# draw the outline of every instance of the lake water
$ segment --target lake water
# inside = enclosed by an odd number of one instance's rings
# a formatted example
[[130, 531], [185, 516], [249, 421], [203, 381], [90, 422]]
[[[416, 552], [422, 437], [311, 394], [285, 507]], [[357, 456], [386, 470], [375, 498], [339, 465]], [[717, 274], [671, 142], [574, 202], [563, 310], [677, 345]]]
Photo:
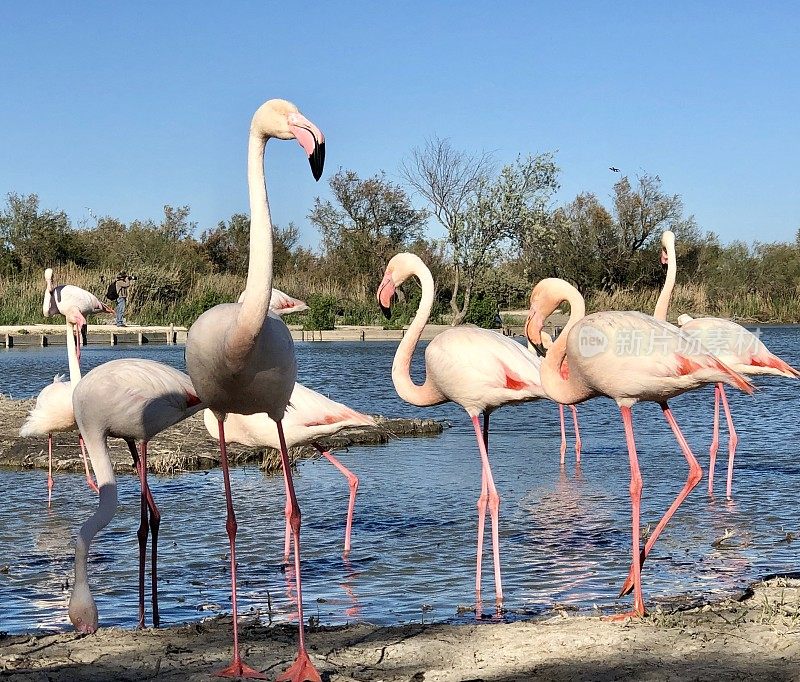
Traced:
[[[453, 426], [436, 438], [395, 440], [384, 446], [354, 447], [340, 457], [361, 478], [349, 561], [341, 557], [348, 488], [340, 474], [323, 459], [301, 462], [294, 481], [303, 514], [302, 544], [305, 611], [327, 625], [360, 620], [383, 624], [417, 621], [474, 621], [475, 615], [458, 610], [474, 602], [476, 502], [480, 486], [480, 463], [471, 423], [459, 407], [414, 408], [397, 399], [389, 373], [396, 343], [297, 343], [301, 381], [355, 408], [391, 416], [426, 416], [446, 420]], [[562, 471], [558, 461], [559, 431], [557, 406], [546, 401], [505, 408], [493, 414], [490, 455], [501, 502], [500, 535], [507, 618], [532, 616], [564, 604], [588, 612], [595, 607], [628, 607], [630, 599], [615, 599], [630, 562], [629, 466], [619, 411], [610, 400], [596, 400], [579, 407], [584, 447], [583, 465], [576, 470], [571, 441], [567, 466]], [[796, 498], [800, 485], [798, 398], [800, 382], [765, 377], [755, 398], [728, 391], [739, 436], [733, 502], [707, 497], [705, 477], [663, 532], [642, 573], [647, 604], [672, 596], [709, 597], [732, 593], [759, 577], [797, 569], [800, 541], [786, 542], [787, 531], [800, 535]], [[69, 630], [66, 609], [72, 577], [75, 533], [97, 504], [80, 474], [57, 474], [51, 510], [47, 510], [46, 471], [0, 471], [0, 566], [0, 631]], [[149, 479], [162, 516], [159, 565], [161, 618], [165, 625], [200, 619], [230, 609], [224, 495], [220, 470]], [[284, 503], [282, 478], [240, 467], [231, 474], [239, 524], [238, 547], [241, 613], [259, 609], [263, 621], [293, 619], [292, 575], [281, 566]], [[133, 476], [120, 476], [119, 512], [92, 544], [89, 571], [102, 626], [136, 626], [137, 572], [138, 482]], [[643, 479], [642, 524], [655, 523], [685, 482], [687, 466], [657, 405], [645, 404], [633, 408]], [[0, 350], [0, 391], [16, 398], [31, 396], [66, 367], [64, 348]], [[673, 400], [673, 410], [706, 473], [714, 390], [709, 388]], [[184, 369], [182, 346], [106, 347], [87, 346], [81, 357], [87, 368], [116, 357], [150, 357]], [[800, 331], [789, 328], [764, 329], [763, 341], [788, 362], [800, 367]], [[724, 428], [714, 488], [724, 495], [727, 454]], [[494, 592], [487, 532], [483, 598], [491, 604]], [[727, 531], [732, 537], [720, 546], [712, 544]]]

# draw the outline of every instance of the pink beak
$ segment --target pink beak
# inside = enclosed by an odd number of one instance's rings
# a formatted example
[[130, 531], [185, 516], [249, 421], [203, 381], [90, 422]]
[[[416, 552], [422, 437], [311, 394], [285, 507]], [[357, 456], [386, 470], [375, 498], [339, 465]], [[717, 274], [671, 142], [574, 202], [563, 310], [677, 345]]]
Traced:
[[312, 123], [300, 113], [296, 112], [289, 115], [289, 128], [299, 143], [307, 153], [311, 167], [313, 176], [317, 181], [321, 176], [323, 171], [325, 155], [325, 140], [324, 136], [317, 126]]
[[391, 310], [392, 300], [395, 294], [396, 289], [390, 273], [386, 273], [377, 291], [377, 297], [384, 316], [388, 319], [391, 317]]

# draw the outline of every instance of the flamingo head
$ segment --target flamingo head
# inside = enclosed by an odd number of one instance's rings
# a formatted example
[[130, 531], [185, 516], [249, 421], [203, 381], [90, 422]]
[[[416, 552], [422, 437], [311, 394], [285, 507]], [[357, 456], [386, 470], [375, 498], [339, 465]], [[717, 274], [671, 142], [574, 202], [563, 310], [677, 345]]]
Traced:
[[303, 148], [308, 156], [313, 176], [318, 181], [323, 171], [325, 156], [325, 138], [320, 129], [306, 118], [293, 103], [280, 99], [272, 99], [263, 104], [254, 114], [251, 125], [251, 133], [266, 139], [273, 137], [284, 140], [296, 139]]
[[90, 634], [95, 632], [98, 628], [98, 612], [93, 598], [89, 589], [88, 584], [84, 582], [75, 584], [69, 603], [68, 613], [70, 621], [79, 632]]
[[684, 325], [693, 320], [693, 319], [690, 315], [686, 314], [681, 314], [677, 319], [677, 325], [680, 327], [684, 326]]
[[549, 344], [550, 338], [542, 330], [547, 319], [567, 297], [569, 290], [573, 290], [577, 293], [576, 289], [566, 281], [555, 278], [548, 278], [538, 282], [531, 293], [529, 313], [526, 321], [525, 332], [529, 344], [543, 358], [546, 354], [546, 348]]
[[669, 265], [670, 253], [674, 259], [675, 247], [675, 234], [671, 231], [667, 230], [662, 234], [661, 243], [662, 247], [661, 252], [661, 265]]
[[44, 277], [47, 284], [48, 291], [52, 291], [53, 287], [53, 272], [52, 268], [47, 268], [44, 273]]
[[391, 306], [396, 299], [396, 289], [421, 266], [425, 267], [420, 258], [412, 253], [401, 253], [396, 255], [389, 261], [383, 278], [377, 290], [377, 298], [383, 314], [388, 320], [391, 316]]

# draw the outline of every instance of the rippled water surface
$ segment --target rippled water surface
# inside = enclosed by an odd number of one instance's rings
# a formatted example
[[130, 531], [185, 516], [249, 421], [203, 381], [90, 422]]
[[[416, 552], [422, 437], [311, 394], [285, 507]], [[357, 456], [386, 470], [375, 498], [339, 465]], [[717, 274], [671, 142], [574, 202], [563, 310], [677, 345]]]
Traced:
[[[325, 624], [362, 620], [384, 624], [426, 620], [473, 620], [457, 607], [474, 603], [476, 501], [480, 486], [480, 464], [472, 427], [462, 409], [449, 405], [426, 409], [407, 406], [394, 393], [389, 375], [395, 343], [298, 343], [301, 381], [360, 410], [395, 416], [421, 415], [447, 420], [453, 426], [437, 438], [393, 440], [389, 445], [351, 448], [340, 457], [361, 479], [349, 561], [341, 556], [348, 487], [340, 474], [324, 460], [303, 461], [294, 481], [303, 514], [303, 571], [306, 611]], [[493, 415], [490, 453], [495, 481], [502, 497], [500, 529], [504, 588], [510, 615], [536, 615], [558, 604], [584, 609], [629, 604], [615, 598], [630, 563], [629, 466], [619, 414], [611, 400], [596, 400], [579, 407], [584, 447], [583, 466], [576, 468], [573, 454], [562, 471], [558, 463], [558, 411], [546, 400], [503, 409]], [[800, 482], [798, 399], [800, 382], [770, 378], [756, 380], [760, 389], [754, 398], [728, 391], [739, 435], [733, 502], [707, 497], [705, 477], [681, 508], [659, 540], [642, 573], [647, 603], [677, 595], [708, 597], [728, 593], [763, 575], [796, 570], [800, 541], [786, 542], [787, 533], [800, 534], [797, 500]], [[0, 630], [69, 629], [66, 613], [76, 532], [97, 504], [80, 475], [57, 474], [52, 509], [46, 509], [46, 471], [0, 471]], [[218, 470], [149, 479], [162, 513], [160, 552], [161, 616], [165, 625], [199, 619], [230, 608], [222, 473]], [[281, 479], [240, 467], [232, 475], [238, 518], [241, 610], [260, 609], [263, 620], [292, 618], [292, 574], [281, 567], [284, 498]], [[89, 571], [102, 625], [136, 625], [138, 485], [134, 476], [121, 476], [117, 516], [92, 544]], [[642, 522], [654, 524], [685, 482], [687, 467], [657, 406], [645, 404], [633, 409], [644, 484]], [[0, 350], [0, 391], [18, 398], [34, 395], [56, 372], [67, 371], [63, 348]], [[674, 412], [706, 472], [713, 405], [712, 388], [673, 400]], [[88, 368], [115, 357], [142, 356], [183, 367], [183, 347], [104, 347], [88, 346], [81, 357]], [[800, 367], [799, 330], [790, 328], [764, 329], [763, 340], [786, 360]], [[715, 487], [724, 493], [726, 446], [724, 429]], [[486, 553], [483, 598], [494, 596], [490, 554]], [[730, 539], [714, 545], [727, 532]]]

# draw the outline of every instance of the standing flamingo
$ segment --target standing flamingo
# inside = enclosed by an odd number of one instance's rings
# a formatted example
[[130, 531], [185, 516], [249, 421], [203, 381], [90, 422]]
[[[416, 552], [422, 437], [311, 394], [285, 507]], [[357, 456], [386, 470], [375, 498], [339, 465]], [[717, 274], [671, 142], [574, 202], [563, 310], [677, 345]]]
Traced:
[[287, 140], [296, 139], [308, 154], [313, 176], [318, 180], [323, 170], [325, 148], [323, 134], [289, 102], [277, 99], [268, 101], [258, 109], [252, 119], [248, 148], [248, 181], [251, 217], [249, 262], [244, 302], [218, 305], [202, 314], [190, 328], [186, 346], [187, 369], [198, 394], [217, 418], [227, 509], [226, 527], [230, 543], [234, 648], [232, 664], [216, 674], [221, 676], [263, 678], [262, 674], [242, 662], [238, 644], [235, 541], [237, 524], [233, 507], [223, 422], [229, 413], [246, 414], [266, 413], [276, 424], [289, 503], [297, 581], [299, 643], [297, 659], [278, 680], [321, 680], [306, 651], [305, 642], [300, 567], [300, 534], [301, 517], [294, 490], [282, 422], [295, 383], [297, 370], [291, 333], [279, 318], [268, 314], [272, 288], [273, 239], [263, 166], [266, 142], [271, 138]]
[[97, 313], [114, 313], [114, 310], [109, 307], [88, 291], [73, 285], [63, 285], [55, 286], [53, 282], [53, 272], [52, 268], [46, 268], [45, 275], [46, 287], [43, 302], [43, 312], [45, 317], [51, 317], [57, 314], [64, 315], [68, 322], [74, 325], [77, 342], [77, 357], [80, 362], [82, 335], [82, 329], [86, 322], [86, 315]]
[[541, 342], [541, 330], [547, 317], [565, 300], [571, 306], [569, 321], [544, 358], [541, 367], [542, 384], [550, 397], [564, 404], [576, 404], [597, 396], [606, 396], [615, 400], [619, 406], [625, 430], [631, 469], [630, 491], [632, 503], [632, 567], [622, 593], [631, 581], [635, 592], [633, 612], [617, 616], [643, 615], [645, 611], [641, 585], [641, 566], [645, 555], [639, 551], [640, 535], [639, 518], [642, 483], [634, 438], [631, 407], [641, 400], [658, 402], [689, 465], [689, 474], [685, 485], [657, 525], [647, 543], [650, 547], [683, 500], [701, 479], [702, 471], [683, 436], [667, 404], [670, 398], [709, 383], [724, 382], [751, 394], [753, 387], [749, 382], [710, 354], [692, 347], [691, 339], [675, 327], [638, 312], [608, 311], [585, 316], [585, 303], [579, 291], [564, 280], [550, 278], [540, 281], [532, 291], [526, 333], [528, 340], [544, 354]]
[[[769, 351], [757, 336], [740, 325], [726, 319], [709, 317], [695, 319], [684, 313], [678, 317], [678, 324], [683, 331], [695, 339], [727, 365], [743, 375], [774, 375], [792, 378], [800, 377], [800, 372]], [[732, 498], [733, 465], [738, 440], [723, 383], [717, 383], [715, 387], [714, 420], [709, 462], [708, 493], [712, 496], [716, 455], [719, 444], [719, 408], [722, 401], [729, 433], [729, 452], [726, 493], [728, 499]], [[657, 319], [666, 320], [675, 282], [676, 273], [675, 234], [666, 230], [662, 235], [662, 262], [667, 265], [666, 279], [658, 300], [654, 315]]]
[[[392, 379], [398, 395], [409, 404], [420, 406], [432, 406], [452, 401], [464, 408], [472, 420], [482, 463], [481, 493], [478, 502], [478, 524], [476, 578], [476, 598], [480, 605], [482, 556], [485, 517], [487, 506], [491, 515], [496, 604], [501, 606], [503, 598], [500, 567], [498, 521], [500, 500], [494, 483], [488, 456], [489, 419], [492, 411], [504, 405], [524, 402], [547, 397], [541, 385], [539, 375], [540, 359], [516, 342], [494, 331], [470, 326], [453, 327], [439, 334], [430, 342], [425, 351], [426, 378], [422, 385], [415, 385], [410, 376], [410, 365], [414, 350], [429, 317], [434, 298], [434, 284], [430, 271], [418, 256], [408, 253], [394, 255], [389, 262], [377, 293], [379, 303], [387, 316], [396, 288], [413, 274], [421, 281], [422, 293], [419, 308], [397, 349], [392, 368]], [[477, 418], [483, 412], [483, 433]]]
[[[20, 430], [20, 437], [42, 436], [48, 435], [48, 506], [50, 506], [53, 485], [52, 470], [52, 433], [73, 431], [77, 428], [72, 405], [72, 396], [74, 389], [82, 377], [77, 357], [75, 337], [70, 322], [67, 322], [67, 349], [70, 379], [68, 383], [63, 381], [63, 375], [56, 375], [52, 383], [44, 387], [38, 395], [34, 406]], [[82, 438], [79, 433], [79, 443], [83, 458], [87, 483], [94, 491], [98, 493], [98, 488], [92, 479]]]
[[[117, 487], [107, 443], [108, 436], [123, 438], [128, 445], [138, 473], [141, 486], [141, 523], [138, 531], [139, 551], [139, 627], [144, 627], [144, 572], [149, 510], [149, 529], [152, 534], [151, 575], [151, 592], [154, 626], [159, 626], [157, 590], [157, 543], [160, 515], [147, 483], [147, 443], [160, 432], [190, 416], [204, 407], [195, 394], [190, 378], [178, 370], [154, 361], [142, 359], [121, 359], [108, 362], [93, 369], [78, 383], [73, 393], [73, 404], [76, 422], [84, 438], [100, 490], [98, 509], [82, 526], [77, 539], [74, 585], [69, 604], [69, 618], [77, 630], [89, 633], [96, 631], [98, 626], [98, 612], [89, 587], [87, 573], [87, 557], [91, 541], [113, 518], [117, 505]], [[140, 455], [136, 450], [136, 441], [140, 442]]]
[[[351, 532], [355, 501], [360, 479], [315, 441], [321, 438], [333, 435], [348, 427], [375, 426], [375, 420], [300, 384], [296, 382], [282, 423], [287, 447], [311, 444], [347, 478], [350, 490], [345, 534], [344, 555], [348, 555], [351, 548]], [[269, 447], [279, 451], [280, 447], [275, 422], [265, 413], [246, 415], [229, 413], [225, 421], [225, 437], [227, 443], [235, 442], [250, 447]], [[284, 562], [288, 561], [291, 541], [290, 506], [287, 497], [286, 514], [286, 527], [284, 547]], [[211, 410], [205, 409], [204, 421], [209, 434], [215, 438], [219, 438], [217, 419]]]

